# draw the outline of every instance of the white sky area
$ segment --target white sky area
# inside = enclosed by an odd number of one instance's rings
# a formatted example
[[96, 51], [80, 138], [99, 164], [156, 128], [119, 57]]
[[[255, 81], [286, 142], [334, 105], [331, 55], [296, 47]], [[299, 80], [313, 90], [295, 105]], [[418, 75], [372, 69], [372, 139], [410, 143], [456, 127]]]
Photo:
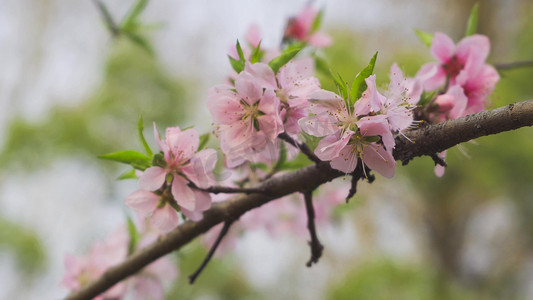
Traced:
[[[112, 42], [93, 1], [47, 0], [0, 0], [0, 138], [1, 147], [9, 120], [18, 113], [29, 120], [40, 120], [55, 105], [78, 105], [101, 85], [104, 65]], [[29, 286], [20, 281], [12, 256], [0, 251], [0, 299], [59, 299], [68, 292], [58, 285], [63, 275], [63, 257], [66, 252], [83, 254], [93, 241], [104, 238], [124, 220], [124, 207], [108, 199], [124, 199], [136, 186], [135, 182], [117, 182], [111, 196], [100, 187], [107, 184], [97, 169], [86, 161], [68, 160], [57, 161], [52, 168], [29, 173], [0, 174], [0, 207], [2, 215], [36, 231], [43, 239], [48, 257], [48, 264], [44, 273]], [[210, 122], [202, 122], [208, 115], [203, 101], [208, 87], [221, 82], [230, 69], [226, 53], [237, 38], [243, 39], [248, 26], [254, 22], [260, 27], [267, 47], [277, 44], [288, 16], [295, 15], [307, 1], [289, 1], [285, 0], [257, 1], [236, 0], [228, 1], [185, 1], [157, 0], [150, 3], [143, 18], [144, 22], [164, 25], [150, 36], [158, 58], [170, 74], [199, 79], [201, 89], [196, 127], [201, 131], [208, 129]], [[265, 291], [275, 290], [281, 299], [288, 294], [306, 299], [321, 299], [332, 270], [365, 251], [363, 239], [348, 217], [337, 227], [319, 229], [322, 240], [326, 247], [326, 258], [310, 270], [303, 265], [308, 256], [307, 237], [295, 240], [290, 238], [273, 241], [262, 232], [247, 235], [235, 250], [242, 259], [244, 272], [254, 285]], [[429, 22], [433, 14], [450, 14], [430, 1], [394, 1], [335, 0], [316, 2], [317, 7], [326, 6], [324, 29], [344, 26], [354, 30], [391, 31], [396, 33], [389, 43], [402, 42], [408, 44], [417, 42], [412, 28], [422, 28], [428, 31], [437, 30]], [[396, 203], [402, 184], [388, 182], [372, 185], [369, 189], [381, 187], [382, 191], [365, 203], [365, 212], [373, 216], [372, 224], [377, 233], [376, 248], [388, 255], [409, 260], [416, 260], [420, 243], [409, 222], [409, 216]], [[484, 215], [490, 216], [504, 226], [512, 218], [509, 208], [492, 207], [480, 212], [472, 227], [473, 233], [483, 231], [489, 241], [497, 230], [483, 227]], [[465, 260], [477, 271], [491, 264], [491, 252], [479, 257], [471, 254], [483, 252], [484, 243], [471, 244], [465, 253]], [[106, 0], [106, 4], [116, 18], [124, 15], [133, 1]], [[531, 271], [524, 275], [525, 285], [533, 284]], [[276, 289], [287, 278], [295, 280], [294, 284]], [[442, 31], [454, 26], [450, 24], [442, 24]], [[513, 11], [502, 11], [503, 17]]]

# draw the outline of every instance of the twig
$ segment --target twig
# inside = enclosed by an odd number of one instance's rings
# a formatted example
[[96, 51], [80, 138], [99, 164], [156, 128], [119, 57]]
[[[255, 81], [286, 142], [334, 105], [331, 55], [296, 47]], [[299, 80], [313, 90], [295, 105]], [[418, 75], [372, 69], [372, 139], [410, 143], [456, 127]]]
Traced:
[[436, 153], [434, 153], [429, 156], [434, 160], [435, 165], [439, 165], [445, 167], [447, 167], [447, 163], [444, 160], [444, 159], [437, 155], [439, 154]]
[[249, 188], [233, 187], [217, 186], [213, 186], [206, 188], [202, 188], [198, 187], [191, 182], [189, 185], [192, 188], [202, 191], [216, 194], [223, 193], [239, 193], [248, 194], [257, 193], [268, 194], [268, 190], [264, 187]]
[[113, 37], [118, 37], [120, 34], [120, 30], [119, 28], [114, 21], [110, 13], [105, 5], [99, 0], [93, 0], [93, 1], [98, 8], [100, 12], [101, 13], [105, 23], [111, 33]]
[[353, 173], [352, 171], [351, 178], [351, 186], [348, 194], [346, 198], [346, 203], [348, 203], [351, 198], [356, 194], [358, 181], [362, 178], [363, 174], [362, 164], [358, 163], [356, 168]]
[[223, 227], [218, 236], [217, 239], [211, 248], [209, 252], [202, 263], [199, 267], [194, 273], [189, 276], [189, 283], [192, 285], [207, 265], [211, 259], [222, 240], [229, 230], [233, 222], [232, 220], [224, 222], [224, 223]]
[[497, 70], [501, 71], [514, 69], [521, 68], [529, 67], [533, 67], [533, 60], [529, 60], [527, 61], [520, 61], [516, 62], [504, 63], [494, 64], [494, 66]]
[[317, 235], [315, 224], [315, 213], [312, 201], [312, 189], [303, 193], [305, 201], [306, 213], [307, 211], [308, 224], [307, 224], [311, 239], [308, 243], [310, 247], [311, 251], [311, 256], [309, 260], [306, 264], [307, 267], [311, 267], [313, 263], [317, 263], [321, 256], [324, 248], [320, 242]]
[[[197, 222], [187, 221], [152, 244], [134, 253], [123, 262], [109, 269], [100, 277], [68, 295], [65, 299], [91, 299], [99, 295], [117, 283], [140, 270], [144, 267], [165, 255], [179, 249], [210, 229], [220, 223], [232, 219], [237, 219], [246, 212], [269, 202], [273, 200], [298, 191], [313, 189], [344, 174], [332, 169], [327, 163], [305, 167], [296, 171], [280, 175], [263, 182], [261, 186], [268, 187], [271, 194], [259, 194], [241, 195], [230, 200], [214, 204], [211, 209], [205, 212], [203, 219]], [[407, 138], [397, 135], [394, 156], [396, 160], [408, 161], [415, 157], [441, 152], [458, 144], [480, 137], [499, 133], [533, 125], [533, 100], [530, 100], [448, 121], [405, 132]], [[409, 142], [416, 139], [416, 143]]]
[[296, 141], [285, 132], [277, 136], [281, 139], [287, 142], [293, 146], [297, 148], [303, 153], [312, 161], [318, 164], [322, 162], [313, 152], [305, 143], [300, 143]]

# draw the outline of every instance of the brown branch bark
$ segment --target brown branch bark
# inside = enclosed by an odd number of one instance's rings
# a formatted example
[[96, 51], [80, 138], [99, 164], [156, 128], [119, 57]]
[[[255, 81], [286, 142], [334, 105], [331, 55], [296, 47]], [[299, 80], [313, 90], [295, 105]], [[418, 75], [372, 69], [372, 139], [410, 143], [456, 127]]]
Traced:
[[[260, 206], [270, 201], [295, 192], [304, 192], [345, 174], [329, 168], [329, 163], [323, 162], [303, 168], [294, 172], [271, 178], [263, 182], [260, 186], [272, 193], [266, 194], [256, 193], [238, 196], [226, 202], [214, 204], [210, 210], [206, 211], [202, 220], [197, 222], [186, 222], [151, 245], [133, 254], [122, 263], [110, 269], [99, 278], [67, 296], [67, 299], [92, 299], [120, 281], [137, 272], [160, 257], [180, 248], [219, 223], [231, 220], [236, 220], [247, 211]], [[533, 99], [492, 110], [437, 124], [406, 132], [406, 136], [416, 143], [412, 143], [403, 137], [397, 137], [394, 157], [403, 162], [407, 162], [416, 156], [429, 155], [442, 151], [461, 143], [483, 136], [489, 135], [533, 125]]]

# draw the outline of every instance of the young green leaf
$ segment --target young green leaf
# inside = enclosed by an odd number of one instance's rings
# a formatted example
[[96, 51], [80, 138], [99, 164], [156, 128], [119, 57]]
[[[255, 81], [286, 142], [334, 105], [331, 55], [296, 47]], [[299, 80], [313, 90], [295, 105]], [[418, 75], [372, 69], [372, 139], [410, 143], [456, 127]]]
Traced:
[[260, 61], [264, 53], [261, 50], [261, 42], [263, 41], [260, 41], [257, 46], [254, 50], [254, 51], [250, 60], [250, 61], [252, 64], [256, 63]]
[[350, 107], [361, 97], [362, 93], [366, 90], [367, 86], [365, 82], [365, 79], [372, 75], [375, 64], [377, 58], [378, 52], [376, 52], [372, 58], [369, 63], [355, 78], [352, 84], [350, 94]]
[[152, 152], [143, 134], [143, 130], [144, 128], [142, 115], [140, 115], [138, 122], [138, 132], [139, 138], [142, 144], [145, 149], [146, 153], [148, 157], [151, 157], [153, 153]]
[[239, 40], [237, 40], [236, 45], [237, 52], [239, 57], [240, 61], [243, 62], [245, 61], [245, 57], [241, 46]]
[[431, 47], [432, 42], [433, 38], [433, 35], [429, 33], [416, 29], [415, 28], [415, 33], [418, 37], [427, 47]]
[[320, 57], [316, 55], [314, 56], [315, 64], [315, 69], [319, 72], [327, 76], [333, 77], [331, 70], [330, 70], [328, 62], [323, 58]]
[[241, 73], [244, 69], [244, 63], [239, 60], [234, 59], [234, 58], [229, 55], [228, 56], [229, 60], [232, 67], [237, 73]]
[[321, 9], [316, 16], [313, 22], [311, 29], [311, 33], [313, 33], [320, 29], [322, 23], [324, 11], [324, 9]]
[[475, 34], [477, 30], [478, 19], [479, 3], [477, 2], [473, 7], [470, 14], [467, 24], [466, 33], [465, 31], [465, 36], [469, 36]]
[[299, 53], [302, 48], [300, 47], [295, 48], [291, 47], [283, 51], [283, 53], [279, 56], [271, 60], [268, 64], [271, 67], [275, 75], [279, 70], [279, 69], [285, 65], [286, 64]]
[[286, 162], [287, 158], [287, 151], [285, 143], [281, 142], [280, 145], [280, 149], [278, 161], [276, 163], [273, 167], [272, 170], [273, 173], [276, 172], [280, 171], [283, 164]]
[[122, 151], [103, 155], [99, 156], [99, 158], [123, 163], [128, 164], [135, 168], [135, 169], [144, 170], [151, 167], [151, 163], [150, 158], [143, 154], [142, 153], [130, 150], [125, 150], [127, 151]]
[[136, 228], [135, 224], [129, 216], [127, 216], [127, 226], [130, 239], [129, 241], [128, 248], [128, 255], [132, 254], [135, 250], [140, 238], [140, 235]]
[[138, 34], [128, 31], [123, 31], [123, 32], [128, 39], [139, 47], [147, 52], [150, 56], [154, 56], [154, 52], [150, 44], [145, 38]]
[[210, 138], [210, 133], [208, 132], [209, 133], [202, 134], [200, 137], [199, 145], [198, 149], [200, 150], [204, 148], [208, 142]]
[[133, 28], [138, 22], [137, 19], [138, 17], [146, 7], [148, 3], [148, 0], [138, 0], [136, 3], [129, 12], [122, 23], [121, 28], [125, 30], [129, 30]]
[[138, 178], [135, 172], [135, 169], [131, 169], [131, 170], [125, 172], [120, 175], [117, 179], [118, 180], [135, 179], [137, 179]]

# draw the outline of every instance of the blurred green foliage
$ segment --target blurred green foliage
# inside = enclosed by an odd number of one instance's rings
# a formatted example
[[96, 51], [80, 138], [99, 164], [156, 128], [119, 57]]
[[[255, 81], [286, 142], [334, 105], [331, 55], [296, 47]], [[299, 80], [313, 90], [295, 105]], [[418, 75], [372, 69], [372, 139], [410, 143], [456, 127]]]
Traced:
[[18, 224], [0, 217], [0, 251], [8, 251], [15, 257], [18, 268], [26, 275], [34, 275], [45, 267], [46, 259], [46, 254], [39, 237], [34, 233]]
[[[54, 159], [60, 159], [67, 155], [88, 155], [92, 158], [98, 155], [126, 149], [143, 149], [137, 138], [137, 120], [142, 113], [148, 129], [151, 133], [151, 123], [157, 121], [160, 129], [167, 126], [186, 125], [188, 113], [186, 102], [193, 98], [194, 84], [175, 79], [166, 73], [156, 60], [146, 54], [143, 50], [128, 42], [119, 40], [108, 60], [104, 73], [102, 84], [91, 98], [74, 107], [66, 107], [58, 106], [52, 109], [44, 120], [37, 122], [28, 121], [20, 117], [16, 117], [10, 122], [4, 147], [0, 153], [0, 167], [20, 167], [28, 169], [45, 166]], [[114, 165], [105, 161], [105, 165]], [[188, 89], [183, 88], [187, 83]]]
[[[391, 299], [400, 300], [459, 300], [490, 299], [477, 293], [473, 293], [460, 287], [452, 282], [446, 282], [441, 279], [435, 271], [425, 266], [420, 266], [409, 264], [403, 264], [384, 258], [368, 262], [357, 266], [347, 274], [342, 276], [342, 279], [331, 286], [329, 290], [327, 299], [380, 300], [387, 300]], [[445, 289], [442, 285], [446, 285]]]

